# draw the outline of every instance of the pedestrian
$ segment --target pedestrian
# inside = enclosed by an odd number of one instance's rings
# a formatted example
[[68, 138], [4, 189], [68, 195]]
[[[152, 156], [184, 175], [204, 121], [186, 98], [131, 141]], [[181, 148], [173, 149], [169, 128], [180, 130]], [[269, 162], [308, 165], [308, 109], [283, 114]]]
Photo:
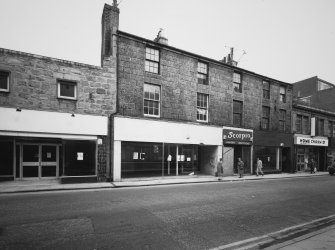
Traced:
[[309, 164], [310, 166], [310, 172], [311, 174], [315, 173], [316, 169], [316, 164], [313, 158], [312, 157]]
[[237, 167], [239, 175], [239, 178], [242, 178], [244, 173], [244, 163], [241, 158], [240, 156], [238, 159]]
[[217, 164], [217, 172], [219, 182], [221, 179], [222, 181], [223, 173], [223, 167], [222, 158], [219, 158], [219, 160]]
[[258, 177], [259, 173], [263, 175], [261, 176], [264, 176], [264, 174], [262, 170], [263, 166], [262, 165], [262, 160], [261, 162], [260, 158], [257, 157], [257, 163], [256, 174]]

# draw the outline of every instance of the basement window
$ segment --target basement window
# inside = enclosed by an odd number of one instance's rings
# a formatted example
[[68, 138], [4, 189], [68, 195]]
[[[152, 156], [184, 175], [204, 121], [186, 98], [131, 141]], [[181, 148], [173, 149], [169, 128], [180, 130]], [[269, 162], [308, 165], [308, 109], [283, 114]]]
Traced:
[[6, 71], [4, 71], [0, 70], [0, 91], [3, 92], [9, 92], [9, 86], [10, 72]]
[[64, 80], [58, 80], [58, 98], [68, 99], [75, 100], [77, 99], [77, 83], [72, 81]]

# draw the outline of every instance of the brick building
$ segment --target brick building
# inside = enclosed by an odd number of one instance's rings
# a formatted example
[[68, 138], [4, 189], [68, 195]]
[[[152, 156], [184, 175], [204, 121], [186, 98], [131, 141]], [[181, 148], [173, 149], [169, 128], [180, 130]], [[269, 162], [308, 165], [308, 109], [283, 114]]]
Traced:
[[245, 170], [249, 173], [253, 172], [256, 156], [263, 160], [265, 171], [291, 171], [290, 166], [293, 146], [291, 128], [292, 90], [291, 85], [232, 65], [188, 52], [168, 45], [168, 40], [161, 31], [154, 40], [145, 39], [119, 30], [118, 23], [119, 11], [116, 6], [105, 5], [102, 18], [103, 34], [102, 59], [110, 54], [103, 52], [108, 51], [117, 56], [117, 77], [118, 81], [117, 98], [117, 113], [112, 119], [113, 163], [113, 180], [118, 181], [124, 178], [136, 177], [169, 176], [192, 174], [215, 174], [217, 159], [223, 157], [225, 175], [233, 175], [237, 157], [242, 157], [246, 166]]
[[41, 179], [48, 178], [59, 178], [64, 182], [76, 179], [84, 179], [88, 181], [105, 180], [110, 174], [109, 158], [110, 144], [108, 133], [108, 122], [109, 116], [116, 111], [116, 89], [115, 66], [110, 58], [106, 58], [104, 68], [3, 49], [0, 49], [0, 153], [0, 178], [19, 180], [29, 178]]
[[316, 161], [318, 170], [321, 171], [327, 171], [327, 167], [335, 158], [335, 113], [328, 110], [318, 108], [312, 105], [308, 105], [305, 101], [295, 100], [293, 104], [292, 119], [292, 128], [294, 135], [294, 161], [295, 171], [308, 171], [309, 167], [308, 164], [312, 159]]
[[333, 112], [335, 112], [335, 98], [334, 100], [335, 92], [335, 85], [331, 83], [321, 79], [316, 76], [300, 81], [293, 84], [293, 90], [294, 98], [300, 99], [298, 101], [303, 101], [306, 105]]

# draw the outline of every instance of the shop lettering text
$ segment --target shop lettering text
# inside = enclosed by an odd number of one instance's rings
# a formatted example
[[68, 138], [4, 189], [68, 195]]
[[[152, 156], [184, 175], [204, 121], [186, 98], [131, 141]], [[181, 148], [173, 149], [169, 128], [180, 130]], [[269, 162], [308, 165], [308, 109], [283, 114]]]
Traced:
[[328, 139], [322, 139], [310, 138], [296, 137], [295, 144], [301, 145], [305, 145], [322, 146], [328, 146]]
[[238, 141], [251, 142], [252, 140], [252, 132], [237, 131], [227, 130], [223, 130], [223, 140], [228, 141]]

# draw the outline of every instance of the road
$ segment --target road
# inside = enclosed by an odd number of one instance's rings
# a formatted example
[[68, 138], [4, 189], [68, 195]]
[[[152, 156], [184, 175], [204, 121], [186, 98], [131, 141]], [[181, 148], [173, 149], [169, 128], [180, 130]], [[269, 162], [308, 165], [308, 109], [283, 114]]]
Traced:
[[335, 179], [332, 175], [319, 177], [222, 183], [211, 183], [131, 188], [110, 189], [106, 190], [53, 192], [0, 195], [0, 249], [207, 249], [258, 236], [323, 217], [335, 214]]

